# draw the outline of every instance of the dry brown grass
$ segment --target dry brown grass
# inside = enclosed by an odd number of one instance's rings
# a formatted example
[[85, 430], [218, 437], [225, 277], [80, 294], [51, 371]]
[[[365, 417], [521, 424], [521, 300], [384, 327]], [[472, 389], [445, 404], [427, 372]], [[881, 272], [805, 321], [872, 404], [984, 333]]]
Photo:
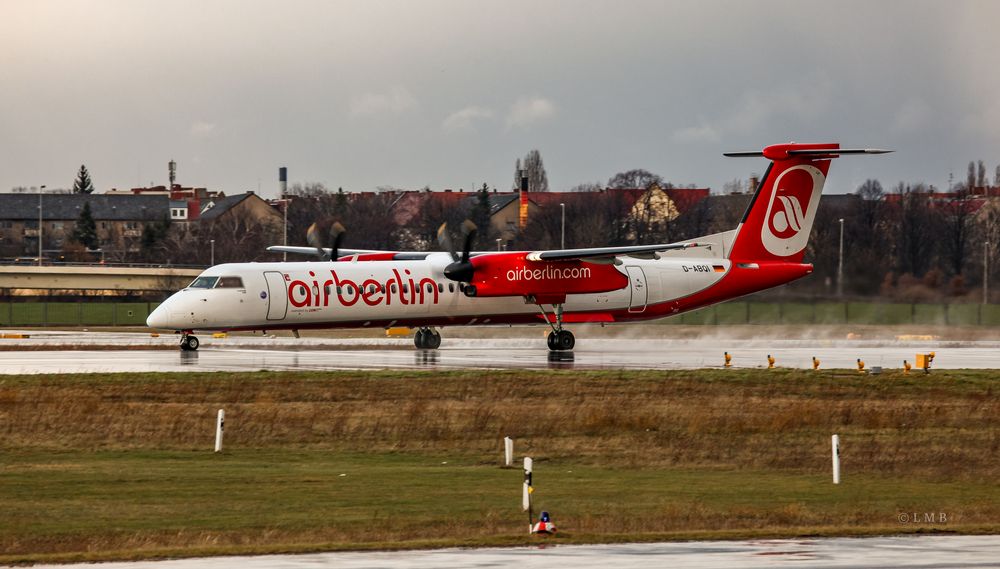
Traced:
[[0, 379], [0, 435], [8, 448], [89, 449], [192, 449], [211, 444], [216, 409], [227, 409], [226, 443], [235, 447], [300, 447], [367, 451], [443, 451], [477, 455], [495, 453], [502, 436], [517, 438], [519, 452], [543, 451], [546, 457], [598, 462], [611, 456], [631, 466], [727, 467], [796, 470], [822, 469], [829, 462], [828, 435], [841, 434], [844, 458], [856, 471], [984, 480], [1000, 478], [1000, 399], [988, 372], [938, 372], [929, 376], [860, 377], [842, 372], [731, 370], [708, 372], [524, 372], [382, 373], [376, 372], [219, 374], [119, 376], [51, 376]]

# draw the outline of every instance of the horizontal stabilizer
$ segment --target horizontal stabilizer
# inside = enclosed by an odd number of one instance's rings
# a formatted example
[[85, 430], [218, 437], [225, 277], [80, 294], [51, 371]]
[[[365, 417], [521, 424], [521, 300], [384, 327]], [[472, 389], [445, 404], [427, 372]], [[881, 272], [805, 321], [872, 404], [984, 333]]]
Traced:
[[[793, 149], [787, 150], [787, 155], [792, 156], [836, 157], [842, 155], [877, 154], [883, 154], [895, 152], [893, 150], [866, 148], [861, 149], [838, 149], [834, 150], [820, 149]], [[738, 151], [722, 153], [727, 157], [765, 157], [764, 151]]]

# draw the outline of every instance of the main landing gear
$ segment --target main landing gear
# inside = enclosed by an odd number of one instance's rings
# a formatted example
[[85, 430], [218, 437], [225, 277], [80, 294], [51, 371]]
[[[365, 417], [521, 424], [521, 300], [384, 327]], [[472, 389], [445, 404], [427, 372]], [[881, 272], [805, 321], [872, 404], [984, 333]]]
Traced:
[[414, 344], [417, 349], [436, 349], [440, 347], [441, 341], [440, 333], [433, 329], [428, 327], [422, 327], [417, 330], [414, 336]]
[[575, 345], [575, 337], [572, 332], [563, 328], [562, 324], [563, 304], [554, 304], [555, 320], [553, 324], [540, 303], [539, 308], [545, 318], [546, 322], [550, 323], [552, 329], [547, 338], [547, 342], [548, 348], [552, 351], [569, 351], [573, 349]]
[[181, 338], [180, 345], [181, 350], [186, 351], [197, 351], [200, 345], [200, 342], [198, 338], [192, 334], [184, 331]]

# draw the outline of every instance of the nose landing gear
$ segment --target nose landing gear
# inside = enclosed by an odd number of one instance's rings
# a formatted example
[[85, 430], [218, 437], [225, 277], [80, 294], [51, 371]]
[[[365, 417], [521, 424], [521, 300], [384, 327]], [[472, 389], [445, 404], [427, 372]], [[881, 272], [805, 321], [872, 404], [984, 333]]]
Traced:
[[181, 338], [180, 345], [181, 350], [186, 351], [197, 351], [200, 345], [200, 342], [198, 338], [192, 334], [186, 332], [183, 333]]
[[440, 333], [433, 329], [428, 327], [423, 327], [418, 329], [414, 336], [414, 344], [417, 349], [436, 349], [440, 347], [441, 341]]

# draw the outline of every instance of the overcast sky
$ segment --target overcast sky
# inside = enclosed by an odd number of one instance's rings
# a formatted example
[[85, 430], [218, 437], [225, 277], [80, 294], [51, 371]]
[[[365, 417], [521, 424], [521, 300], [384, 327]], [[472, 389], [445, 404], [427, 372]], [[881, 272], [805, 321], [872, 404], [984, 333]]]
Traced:
[[412, 189], [468, 188], [483, 183], [509, 190], [516, 158], [537, 147], [541, 153], [554, 191], [585, 182], [600, 182], [625, 169], [646, 168], [673, 182], [720, 188], [725, 181], [765, 169], [760, 159], [725, 159], [720, 153], [791, 140], [896, 149], [892, 156], [841, 158], [832, 167], [827, 192], [850, 192], [870, 176], [888, 186], [902, 180], [947, 186], [949, 173], [963, 181], [969, 159], [985, 159], [991, 180], [1000, 158], [1000, 1], [599, 2], [571, 1], [354, 2], [131, 0], [70, 1], [0, 0], [0, 192], [19, 186], [69, 187], [81, 163], [87, 165], [99, 190], [166, 183], [168, 160], [178, 161], [178, 182], [236, 193], [259, 188], [265, 196], [277, 195], [277, 167], [288, 165], [292, 182], [314, 181], [349, 190], [367, 190], [386, 185]]

